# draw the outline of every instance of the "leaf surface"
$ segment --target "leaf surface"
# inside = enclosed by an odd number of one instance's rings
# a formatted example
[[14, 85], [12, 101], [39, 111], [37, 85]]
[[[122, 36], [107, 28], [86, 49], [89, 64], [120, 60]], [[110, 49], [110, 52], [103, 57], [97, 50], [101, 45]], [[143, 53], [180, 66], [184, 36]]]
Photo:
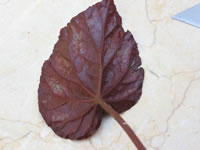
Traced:
[[38, 92], [39, 104], [39, 109], [45, 121], [53, 130], [56, 134], [64, 138], [75, 139], [82, 139], [91, 136], [98, 128], [100, 126], [105, 109], [102, 103], [110, 105], [116, 112], [121, 113], [131, 108], [139, 99], [141, 95], [144, 76], [144, 70], [140, 67], [141, 61], [135, 40], [129, 31], [125, 32], [122, 27], [121, 17], [119, 15], [114, 4], [113, 0], [103, 0], [77, 15], [61, 30], [59, 39], [55, 46], [52, 54], [48, 60], [43, 65]]

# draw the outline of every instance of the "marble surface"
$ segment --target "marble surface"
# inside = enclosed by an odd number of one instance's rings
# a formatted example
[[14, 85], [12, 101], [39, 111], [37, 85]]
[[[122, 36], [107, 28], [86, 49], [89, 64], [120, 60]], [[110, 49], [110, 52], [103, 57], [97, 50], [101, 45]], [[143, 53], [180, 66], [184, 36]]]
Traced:
[[[145, 71], [145, 79], [144, 83], [143, 94], [138, 104], [130, 110], [122, 114], [123, 118], [127, 121], [145, 145], [148, 150], [196, 150], [200, 149], [200, 85], [200, 29], [171, 19], [172, 15], [180, 11], [190, 7], [200, 2], [199, 0], [115, 0], [117, 8], [123, 19], [123, 23], [124, 27], [132, 32], [138, 44], [140, 53]], [[45, 124], [38, 110], [37, 92], [42, 64], [50, 55], [59, 35], [59, 30], [66, 25], [72, 17], [98, 1], [79, 0], [0, 0], [0, 89], [0, 150], [111, 150], [115, 149], [120, 150], [132, 150], [136, 149], [128, 137], [118, 124], [110, 116], [104, 119], [100, 128], [96, 134], [87, 140], [77, 141], [76, 142], [60, 138], [54, 134], [50, 128]]]

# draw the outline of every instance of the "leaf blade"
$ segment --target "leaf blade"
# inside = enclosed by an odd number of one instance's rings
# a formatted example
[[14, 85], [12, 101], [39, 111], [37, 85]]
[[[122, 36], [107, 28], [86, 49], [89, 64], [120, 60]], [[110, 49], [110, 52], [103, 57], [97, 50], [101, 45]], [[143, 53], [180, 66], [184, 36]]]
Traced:
[[[141, 61], [135, 40], [129, 31], [125, 32], [122, 27], [121, 17], [119, 15], [114, 4], [113, 0], [104, 0], [89, 8], [72, 19], [68, 25], [61, 30], [59, 39], [54, 48], [53, 53], [50, 57], [49, 60], [44, 63], [38, 91], [39, 105], [39, 109], [46, 123], [53, 129], [55, 133], [64, 138], [77, 139], [82, 139], [91, 136], [99, 127], [103, 116], [102, 115], [104, 111], [109, 112], [113, 115], [112, 113], [123, 112], [129, 109], [137, 103], [141, 95], [144, 76], [144, 72], [143, 68], [139, 68]], [[105, 109], [107, 108], [112, 108], [112, 112]], [[108, 107], [102, 104], [102, 100]], [[121, 120], [119, 115], [118, 113], [118, 119]]]

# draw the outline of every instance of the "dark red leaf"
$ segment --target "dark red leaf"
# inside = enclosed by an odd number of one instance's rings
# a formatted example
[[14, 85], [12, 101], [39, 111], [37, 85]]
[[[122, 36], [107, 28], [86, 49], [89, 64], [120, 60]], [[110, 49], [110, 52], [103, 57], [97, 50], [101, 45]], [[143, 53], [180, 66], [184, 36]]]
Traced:
[[[58, 135], [65, 138], [76, 139], [81, 139], [91, 136], [98, 128], [102, 119], [102, 114], [104, 111], [111, 113], [113, 113], [108, 110], [113, 108], [116, 112], [120, 113], [129, 109], [135, 104], [136, 104], [141, 95], [144, 75], [144, 70], [138, 67], [141, 65], [141, 61], [135, 40], [129, 31], [125, 32], [122, 27], [121, 18], [116, 10], [113, 0], [103, 0], [103, 1], [92, 6], [72, 19], [68, 25], [61, 30], [58, 42], [55, 45], [53, 53], [43, 66], [38, 93], [39, 93], [39, 109], [45, 121], [54, 131]], [[103, 106], [108, 104], [113, 106], [107, 109]]]

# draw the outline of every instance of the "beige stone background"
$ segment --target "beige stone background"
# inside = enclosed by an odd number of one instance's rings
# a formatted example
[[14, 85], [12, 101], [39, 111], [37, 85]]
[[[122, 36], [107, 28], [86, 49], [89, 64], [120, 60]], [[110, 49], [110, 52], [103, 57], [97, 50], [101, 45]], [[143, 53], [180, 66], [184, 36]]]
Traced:
[[[142, 97], [137, 105], [122, 115], [134, 130], [145, 145], [148, 150], [200, 150], [200, 29], [171, 19], [171, 16], [200, 2], [200, 0], [115, 0], [117, 8], [122, 17], [124, 27], [132, 32], [138, 44], [140, 53], [145, 71], [145, 79]], [[99, 0], [0, 0], [0, 150], [134, 150], [136, 149], [128, 137], [118, 124], [110, 116], [104, 119], [100, 128], [96, 134], [87, 140], [76, 142], [59, 138], [52, 131], [44, 122], [38, 110], [37, 97], [37, 92], [42, 63], [49, 57], [58, 38], [59, 30], [67, 24], [71, 18]]]

